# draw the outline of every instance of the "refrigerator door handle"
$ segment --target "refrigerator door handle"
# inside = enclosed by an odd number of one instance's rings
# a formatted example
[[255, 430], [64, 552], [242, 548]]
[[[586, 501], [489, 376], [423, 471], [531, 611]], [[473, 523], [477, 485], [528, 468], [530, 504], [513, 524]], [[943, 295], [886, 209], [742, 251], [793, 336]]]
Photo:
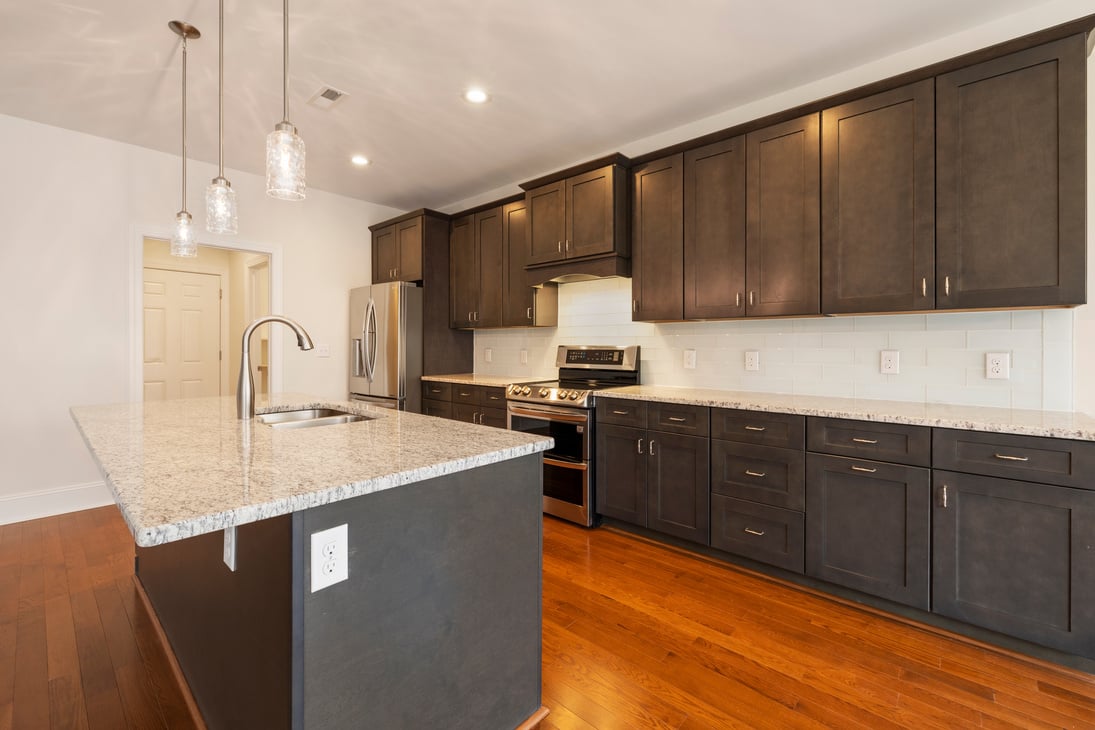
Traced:
[[364, 374], [364, 346], [362, 338], [353, 338], [351, 344], [352, 354], [351, 373], [352, 377], [362, 377]]
[[367, 377], [372, 383], [375, 371], [377, 351], [377, 326], [375, 302], [370, 298], [366, 311], [365, 319], [366, 341], [365, 345], [366, 349], [365, 364]]

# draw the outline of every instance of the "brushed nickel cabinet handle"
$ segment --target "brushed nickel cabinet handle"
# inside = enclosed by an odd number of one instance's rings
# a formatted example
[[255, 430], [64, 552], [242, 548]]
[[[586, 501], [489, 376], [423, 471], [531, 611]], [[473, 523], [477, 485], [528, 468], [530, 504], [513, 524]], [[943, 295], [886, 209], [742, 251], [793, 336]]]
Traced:
[[921, 295], [922, 297], [926, 297], [926, 277], [922, 277], [921, 290]]
[[532, 318], [533, 320], [532, 311], [532, 307], [528, 307], [527, 310], [527, 319], [531, 320]]
[[633, 312], [637, 312], [638, 306], [637, 299], [633, 299]]
[[746, 475], [751, 477], [762, 478], [766, 476], [766, 472], [757, 472], [747, 469], [745, 472]]
[[669, 417], [668, 420], [674, 422], [679, 422], [683, 423], [688, 419], [681, 417]]
[[571, 243], [569, 239], [565, 240], [565, 249], [568, 253], [571, 249]]
[[766, 531], [760, 530], [755, 530], [751, 528], [746, 527], [743, 531], [748, 534], [758, 536], [764, 536]]
[[649, 444], [649, 454], [654, 456], [655, 452], [655, 441], [650, 439]]
[[948, 487], [944, 484], [942, 487], [940, 496], [941, 498], [941, 502], [940, 506], [943, 508], [948, 508]]
[[1029, 461], [1029, 457], [1007, 455], [1003, 454], [996, 453], [994, 454], [995, 458], [1003, 460], [1022, 462], [1026, 462]]
[[749, 292], [748, 303], [750, 307], [754, 306], [754, 298], [755, 292], [752, 290]]
[[558, 241], [557, 244], [557, 251], [558, 253], [562, 253], [562, 241]]
[[643, 444], [643, 439], [639, 438], [641, 439], [637, 439], [637, 453], [641, 455], [642, 454], [644, 453], [642, 448]]
[[873, 445], [879, 442], [876, 440], [866, 439], [857, 437], [853, 437], [851, 440], [854, 442], [859, 443]]
[[735, 307], [739, 307], [740, 309], [741, 303], [741, 292], [736, 292], [735, 297]]
[[945, 277], [944, 284], [945, 295], [949, 296], [950, 290], [950, 284], [949, 275]]
[[628, 415], [628, 411], [618, 410], [613, 410], [612, 413], [618, 415]]
[[399, 269], [395, 267], [394, 272], [395, 277], [399, 277], [398, 276]]
[[877, 472], [877, 468], [870, 468], [858, 466], [853, 464], [851, 467], [852, 470], [862, 472], [869, 473], [873, 473]]
[[744, 430], [760, 432], [766, 431], [766, 427], [759, 427], [748, 425], [744, 426]]

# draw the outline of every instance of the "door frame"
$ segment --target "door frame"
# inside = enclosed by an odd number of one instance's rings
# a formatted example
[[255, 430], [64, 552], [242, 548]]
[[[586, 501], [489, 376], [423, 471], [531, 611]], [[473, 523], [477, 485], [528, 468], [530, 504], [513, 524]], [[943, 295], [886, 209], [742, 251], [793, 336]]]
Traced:
[[[143, 402], [143, 280], [144, 260], [143, 251], [145, 238], [155, 238], [170, 241], [171, 228], [145, 225], [132, 225], [130, 231], [128, 311], [129, 315], [129, 401], [134, 402]], [[239, 240], [233, 237], [219, 236], [200, 231], [197, 235], [197, 245], [268, 255], [270, 264], [270, 302], [271, 312], [280, 312], [282, 307], [283, 284], [282, 277], [282, 245]], [[282, 392], [282, 346], [283, 328], [271, 328], [270, 339], [270, 393]]]

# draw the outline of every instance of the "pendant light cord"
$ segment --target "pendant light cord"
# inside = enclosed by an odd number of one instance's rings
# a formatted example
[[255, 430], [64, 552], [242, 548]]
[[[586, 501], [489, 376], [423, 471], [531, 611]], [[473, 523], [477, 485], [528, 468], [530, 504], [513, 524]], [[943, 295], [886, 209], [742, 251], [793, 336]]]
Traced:
[[186, 211], [187, 157], [187, 127], [186, 123], [187, 111], [187, 39], [184, 33], [182, 37], [182, 92], [182, 204], [181, 211]]
[[219, 177], [224, 179], [224, 137], [223, 133], [224, 123], [224, 94], [223, 90], [224, 86], [223, 70], [224, 48], [224, 0], [220, 0], [219, 5], [219, 100], [219, 151], [218, 155], [219, 163]]
[[283, 7], [283, 120], [289, 122], [289, 103], [288, 99], [289, 87], [289, 44], [288, 40], [289, 24], [288, 16], [289, 8], [289, 0], [284, 0]]

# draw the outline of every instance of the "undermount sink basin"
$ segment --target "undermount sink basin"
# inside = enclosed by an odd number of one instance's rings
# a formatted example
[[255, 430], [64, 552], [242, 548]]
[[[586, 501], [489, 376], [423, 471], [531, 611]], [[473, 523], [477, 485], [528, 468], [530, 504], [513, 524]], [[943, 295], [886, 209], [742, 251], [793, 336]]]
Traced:
[[256, 415], [256, 420], [273, 428], [287, 429], [316, 427], [349, 423], [368, 420], [373, 420], [372, 417], [326, 408], [317, 408], [275, 412]]

